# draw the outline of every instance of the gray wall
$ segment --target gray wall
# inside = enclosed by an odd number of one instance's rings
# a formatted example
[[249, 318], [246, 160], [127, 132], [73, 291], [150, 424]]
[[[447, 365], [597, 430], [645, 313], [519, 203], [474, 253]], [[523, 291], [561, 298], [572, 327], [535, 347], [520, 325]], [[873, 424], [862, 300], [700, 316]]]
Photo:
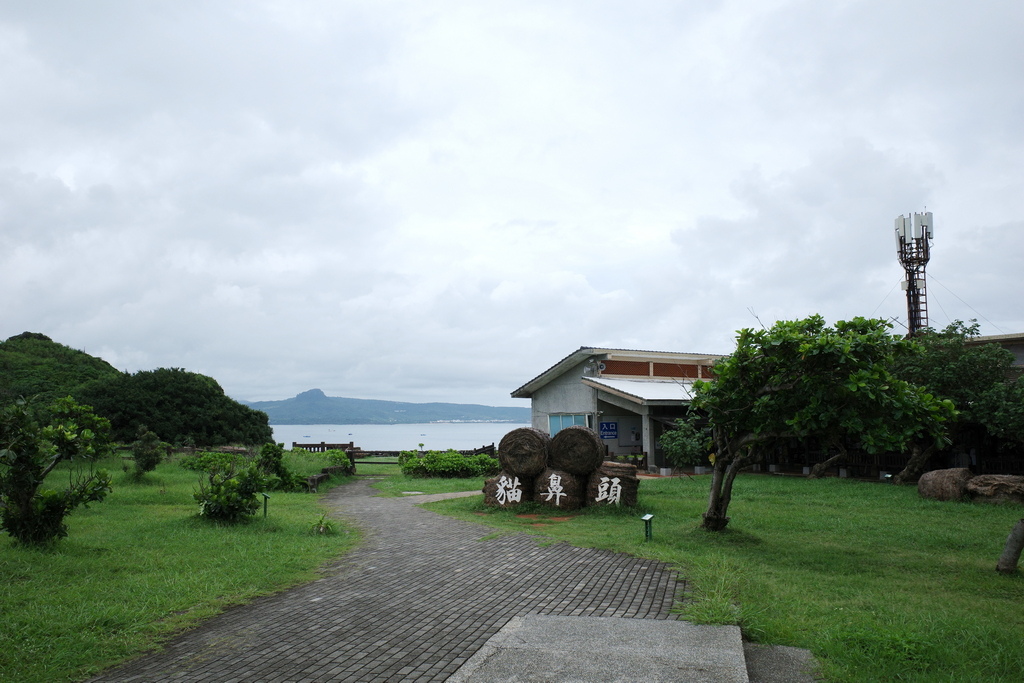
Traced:
[[543, 431], [548, 431], [548, 415], [553, 413], [564, 414], [593, 414], [596, 409], [596, 391], [581, 383], [584, 363], [580, 363], [532, 394], [532, 426]]

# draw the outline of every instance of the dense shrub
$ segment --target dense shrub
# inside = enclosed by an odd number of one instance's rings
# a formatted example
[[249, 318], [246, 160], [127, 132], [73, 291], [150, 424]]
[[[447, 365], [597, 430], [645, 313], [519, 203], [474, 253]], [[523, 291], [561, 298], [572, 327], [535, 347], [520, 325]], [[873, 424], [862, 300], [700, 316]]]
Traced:
[[344, 450], [338, 449], [332, 449], [324, 452], [323, 454], [329, 466], [344, 466], [350, 468], [350, 473], [354, 473], [355, 471], [354, 463], [350, 457]]
[[697, 427], [693, 418], [688, 416], [687, 418], [680, 418], [675, 421], [675, 426], [660, 437], [659, 444], [663, 449], [666, 458], [674, 467], [681, 467], [693, 465], [706, 465], [711, 464], [708, 457], [711, 439], [706, 429]]
[[216, 470], [222, 470], [236, 467], [240, 464], [248, 460], [247, 456], [238, 453], [216, 452], [199, 451], [182, 457], [179, 464], [185, 469], [203, 472], [212, 472]]
[[139, 426], [137, 440], [131, 444], [131, 450], [134, 461], [133, 479], [141, 479], [144, 474], [155, 469], [162, 459], [169, 451], [169, 444], [160, 441], [158, 436], [143, 425]]
[[256, 466], [260, 472], [266, 476], [267, 488], [271, 490], [294, 491], [303, 489], [304, 478], [290, 471], [283, 463], [284, 452], [283, 445], [271, 442], [267, 442], [261, 447], [259, 456], [256, 462]]
[[[90, 406], [81, 406], [68, 397], [57, 400], [43, 412], [21, 399], [0, 409], [0, 527], [19, 543], [27, 545], [41, 545], [68, 536], [64, 518], [76, 507], [103, 500], [110, 491], [111, 476], [104, 470], [92, 471], [92, 463], [109, 452], [109, 421], [94, 414]], [[59, 489], [47, 488], [55, 481], [46, 477], [62, 462], [70, 463], [66, 485]]]
[[199, 490], [194, 493], [194, 497], [199, 504], [201, 516], [225, 522], [237, 522], [257, 512], [260, 506], [257, 494], [266, 487], [265, 479], [254, 462], [239, 469], [233, 464], [227, 468], [215, 467], [207, 473], [206, 480], [200, 479]]
[[496, 474], [501, 469], [498, 460], [486, 454], [467, 456], [453, 450], [446, 451], [430, 451], [424, 452], [404, 451], [400, 454], [399, 461], [403, 473], [413, 477], [468, 478]]

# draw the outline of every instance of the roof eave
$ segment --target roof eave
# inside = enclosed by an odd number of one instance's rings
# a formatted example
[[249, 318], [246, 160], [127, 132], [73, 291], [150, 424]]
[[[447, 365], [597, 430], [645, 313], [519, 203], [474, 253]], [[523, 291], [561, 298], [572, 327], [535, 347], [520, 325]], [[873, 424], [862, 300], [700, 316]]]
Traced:
[[609, 350], [589, 347], [580, 347], [554, 365], [511, 393], [512, 398], [531, 398], [534, 392], [571, 368], [589, 358], [606, 356]]
[[602, 392], [628, 400], [639, 405], [658, 406], [674, 406], [688, 404], [692, 399], [691, 397], [669, 398], [645, 398], [605, 384], [596, 379], [584, 377], [582, 381], [583, 384]]

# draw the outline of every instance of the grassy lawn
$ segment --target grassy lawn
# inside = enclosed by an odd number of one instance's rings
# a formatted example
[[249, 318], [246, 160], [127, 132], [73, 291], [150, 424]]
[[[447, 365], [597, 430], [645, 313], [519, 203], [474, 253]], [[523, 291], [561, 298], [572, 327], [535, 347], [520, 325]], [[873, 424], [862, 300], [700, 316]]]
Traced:
[[[74, 512], [67, 518], [70, 536], [43, 550], [15, 547], [6, 535], [0, 536], [0, 681], [43, 682], [78, 680], [143, 651], [171, 635], [229, 607], [318, 577], [317, 568], [356, 544], [357, 535], [336, 522], [336, 535], [312, 535], [308, 532], [324, 511], [315, 494], [271, 492], [266, 520], [261, 513], [251, 522], [235, 526], [220, 526], [199, 518], [192, 493], [199, 474], [165, 462], [138, 484], [121, 475], [119, 458], [103, 464], [115, 473], [114, 490], [105, 501]], [[313, 473], [325, 464], [298, 455], [285, 462], [295, 471]]]
[[[1009, 531], [1024, 512], [1021, 507], [921, 500], [914, 488], [836, 479], [815, 480], [747, 474], [737, 479], [728, 530], [717, 535], [698, 528], [707, 497], [708, 477], [651, 479], [641, 482], [639, 507], [631, 511], [585, 510], [562, 522], [550, 521], [518, 518], [514, 512], [484, 508], [481, 498], [465, 498], [428, 504], [429, 509], [506, 529], [516, 529], [583, 546], [606, 548], [660, 560], [677, 565], [690, 582], [690, 593], [682, 608], [685, 618], [702, 623], [738, 623], [749, 640], [809, 648], [819, 658], [830, 681], [1024, 681], [1024, 574], [1003, 577], [993, 570]], [[640, 514], [653, 513], [653, 541], [645, 542]]]
[[[1024, 664], [1024, 574], [1004, 577], [993, 571], [1007, 534], [1024, 512], [1021, 507], [925, 501], [911, 488], [835, 479], [820, 480], [747, 474], [737, 480], [729, 529], [720, 534], [705, 533], [697, 526], [706, 501], [708, 477], [643, 480], [637, 509], [596, 508], [584, 510], [561, 522], [549, 518], [562, 515], [536, 505], [519, 509], [540, 518], [519, 518], [514, 512], [485, 508], [477, 496], [429, 504], [430, 509], [506, 529], [538, 534], [542, 543], [556, 540], [626, 552], [675, 564], [689, 581], [683, 616], [699, 623], [738, 623], [749, 640], [811, 648], [832, 681], [1018, 681]], [[355, 545], [358, 535], [340, 526], [338, 535], [311, 536], [308, 529], [323, 513], [315, 495], [271, 493], [269, 517], [231, 528], [199, 520], [191, 495], [198, 475], [167, 462], [137, 484], [115, 475], [115, 492], [103, 502], [69, 516], [70, 536], [45, 550], [22, 549], [0, 537], [0, 681], [75, 681], [142, 651], [226, 607], [316, 578], [316, 569]], [[359, 461], [358, 476], [391, 475], [373, 484], [385, 496], [479, 490], [485, 479], [417, 479], [398, 474], [398, 467]], [[287, 467], [307, 475], [323, 466], [313, 455], [287, 454]], [[645, 542], [640, 514], [653, 513], [653, 541]]]

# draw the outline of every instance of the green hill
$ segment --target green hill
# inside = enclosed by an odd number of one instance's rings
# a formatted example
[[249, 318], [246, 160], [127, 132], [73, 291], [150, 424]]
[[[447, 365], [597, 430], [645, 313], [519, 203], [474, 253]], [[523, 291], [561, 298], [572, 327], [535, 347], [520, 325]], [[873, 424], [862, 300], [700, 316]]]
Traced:
[[0, 402], [21, 396], [28, 397], [36, 396], [45, 403], [67, 395], [74, 395], [82, 386], [91, 381], [115, 378], [123, 374], [106, 361], [58, 343], [39, 333], [25, 332], [0, 343]]
[[267, 413], [271, 424], [361, 424], [424, 423], [440, 421], [466, 421], [528, 423], [530, 419], [530, 407], [495, 407], [472, 404], [434, 403], [414, 403], [326, 396], [320, 389], [313, 389], [288, 399], [273, 401], [245, 402], [248, 406]]
[[70, 395], [82, 403], [93, 406], [97, 414], [111, 420], [111, 438], [127, 444], [137, 437], [139, 427], [144, 425], [166, 442], [204, 446], [227, 444], [262, 444], [273, 439], [266, 415], [229, 398], [214, 378], [176, 368], [141, 371], [132, 374], [121, 372], [103, 360], [53, 341], [43, 334], [26, 332], [0, 343], [0, 403], [24, 396], [46, 406], [57, 398]]

